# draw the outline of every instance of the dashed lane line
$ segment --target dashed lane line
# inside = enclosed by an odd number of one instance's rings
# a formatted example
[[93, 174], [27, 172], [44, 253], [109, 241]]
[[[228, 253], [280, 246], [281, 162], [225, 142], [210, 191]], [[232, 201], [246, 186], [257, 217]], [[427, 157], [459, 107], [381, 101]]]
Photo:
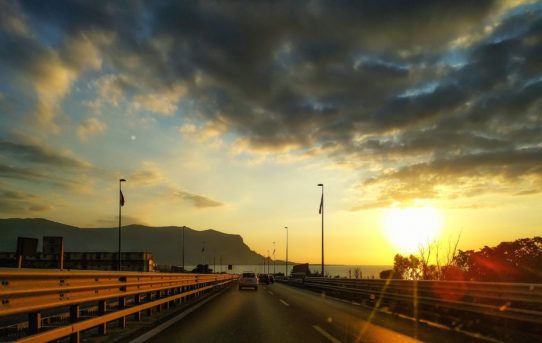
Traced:
[[271, 291], [269, 291], [267, 292], [271, 295], [273, 295], [275, 294]]
[[280, 302], [286, 306], [288, 306], [290, 305], [286, 302], [284, 300], [280, 299]]
[[317, 325], [312, 325], [313, 328], [333, 343], [342, 343], [341, 341], [337, 339], [327, 332]]

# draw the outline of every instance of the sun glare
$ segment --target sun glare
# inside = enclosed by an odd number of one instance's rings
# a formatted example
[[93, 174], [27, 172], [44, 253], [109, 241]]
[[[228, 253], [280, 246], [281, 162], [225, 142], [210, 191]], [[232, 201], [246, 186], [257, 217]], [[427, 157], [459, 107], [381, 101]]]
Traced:
[[400, 253], [413, 253], [418, 251], [419, 247], [433, 241], [437, 236], [442, 224], [441, 216], [438, 210], [432, 207], [420, 207], [418, 208], [390, 208], [385, 211], [383, 219], [383, 227], [389, 239], [394, 245]]

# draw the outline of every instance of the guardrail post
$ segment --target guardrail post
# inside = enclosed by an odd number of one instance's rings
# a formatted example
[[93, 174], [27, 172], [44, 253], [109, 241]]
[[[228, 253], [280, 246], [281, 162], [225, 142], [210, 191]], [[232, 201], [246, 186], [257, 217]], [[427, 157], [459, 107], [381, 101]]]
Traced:
[[[159, 299], [163, 297], [163, 293], [162, 291], [158, 291], [157, 294], [157, 298], [159, 298]], [[161, 312], [162, 308], [161, 304], [157, 305], [156, 308], [157, 312]]]
[[37, 312], [32, 312], [28, 314], [28, 322], [29, 332], [30, 334], [34, 334], [38, 333], [41, 328], [41, 314], [38, 310]]
[[[124, 297], [119, 297], [118, 302], [118, 309], [124, 309], [126, 306], [126, 298]], [[124, 316], [118, 319], [119, 327], [123, 329], [126, 327], [126, 317]]]
[[[137, 294], [135, 297], [134, 301], [136, 306], [141, 304], [141, 294]], [[139, 311], [134, 314], [134, 320], [139, 321], [141, 320], [142, 315], [142, 311]]]
[[[72, 305], [71, 304], [69, 314], [70, 312], [70, 318], [69, 318], [71, 323], [75, 323], [79, 320], [80, 316], [80, 306], [78, 305]], [[80, 341], [80, 331], [75, 331], [77, 332], [73, 332], [70, 336], [70, 342], [73, 343], [79, 343]]]
[[[106, 300], [102, 300], [98, 301], [98, 314], [101, 315], [105, 314], [106, 310], [107, 303]], [[107, 333], [107, 323], [103, 323], [99, 325], [99, 334], [102, 335], [106, 335]]]
[[[168, 298], [169, 298], [171, 294], [171, 290], [169, 289], [165, 291], [165, 297]], [[164, 303], [164, 307], [166, 310], [169, 309], [170, 305], [170, 302], [172, 301], [166, 301], [168, 302]]]
[[70, 307], [70, 321], [71, 323], [75, 323], [79, 320], [80, 316], [80, 306], [78, 305], [73, 305], [71, 306]]
[[[147, 303], [148, 302], [152, 301], [152, 292], [147, 292], [146, 299]], [[152, 307], [149, 307], [147, 310], [147, 316], [151, 316], [152, 314]]]

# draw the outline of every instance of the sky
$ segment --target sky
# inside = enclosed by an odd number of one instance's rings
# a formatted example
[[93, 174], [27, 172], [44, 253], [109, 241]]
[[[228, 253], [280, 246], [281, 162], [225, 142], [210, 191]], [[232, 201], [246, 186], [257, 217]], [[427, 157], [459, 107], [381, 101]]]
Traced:
[[[212, 229], [241, 235], [250, 247], [263, 255], [276, 248], [276, 258], [284, 258], [287, 225], [290, 261], [320, 263], [321, 219], [318, 213], [323, 183], [325, 195], [325, 263], [346, 264], [392, 264], [394, 254], [409, 252], [398, 237], [413, 237], [428, 217], [437, 234], [432, 238], [444, 246], [460, 237], [460, 249], [475, 249], [509, 240], [542, 234], [542, 2], [532, 1], [295, 1], [198, 2], [186, 1], [0, 1], [0, 217], [41, 217], [80, 227], [114, 227], [118, 221], [119, 178], [125, 178], [123, 223], [157, 226], [188, 226], [197, 230]], [[414, 220], [397, 214], [414, 213]]]

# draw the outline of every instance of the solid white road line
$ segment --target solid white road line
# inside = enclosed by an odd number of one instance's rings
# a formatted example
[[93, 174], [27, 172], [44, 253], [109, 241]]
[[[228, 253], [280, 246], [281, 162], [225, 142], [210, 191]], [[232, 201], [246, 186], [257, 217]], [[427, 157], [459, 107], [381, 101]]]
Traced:
[[317, 325], [313, 325], [312, 327], [321, 334], [325, 337], [330, 341], [334, 343], [342, 343], [341, 341], [337, 339], [321, 328]]
[[288, 306], [290, 305], [286, 302], [284, 300], [280, 299], [280, 302], [286, 306]]

